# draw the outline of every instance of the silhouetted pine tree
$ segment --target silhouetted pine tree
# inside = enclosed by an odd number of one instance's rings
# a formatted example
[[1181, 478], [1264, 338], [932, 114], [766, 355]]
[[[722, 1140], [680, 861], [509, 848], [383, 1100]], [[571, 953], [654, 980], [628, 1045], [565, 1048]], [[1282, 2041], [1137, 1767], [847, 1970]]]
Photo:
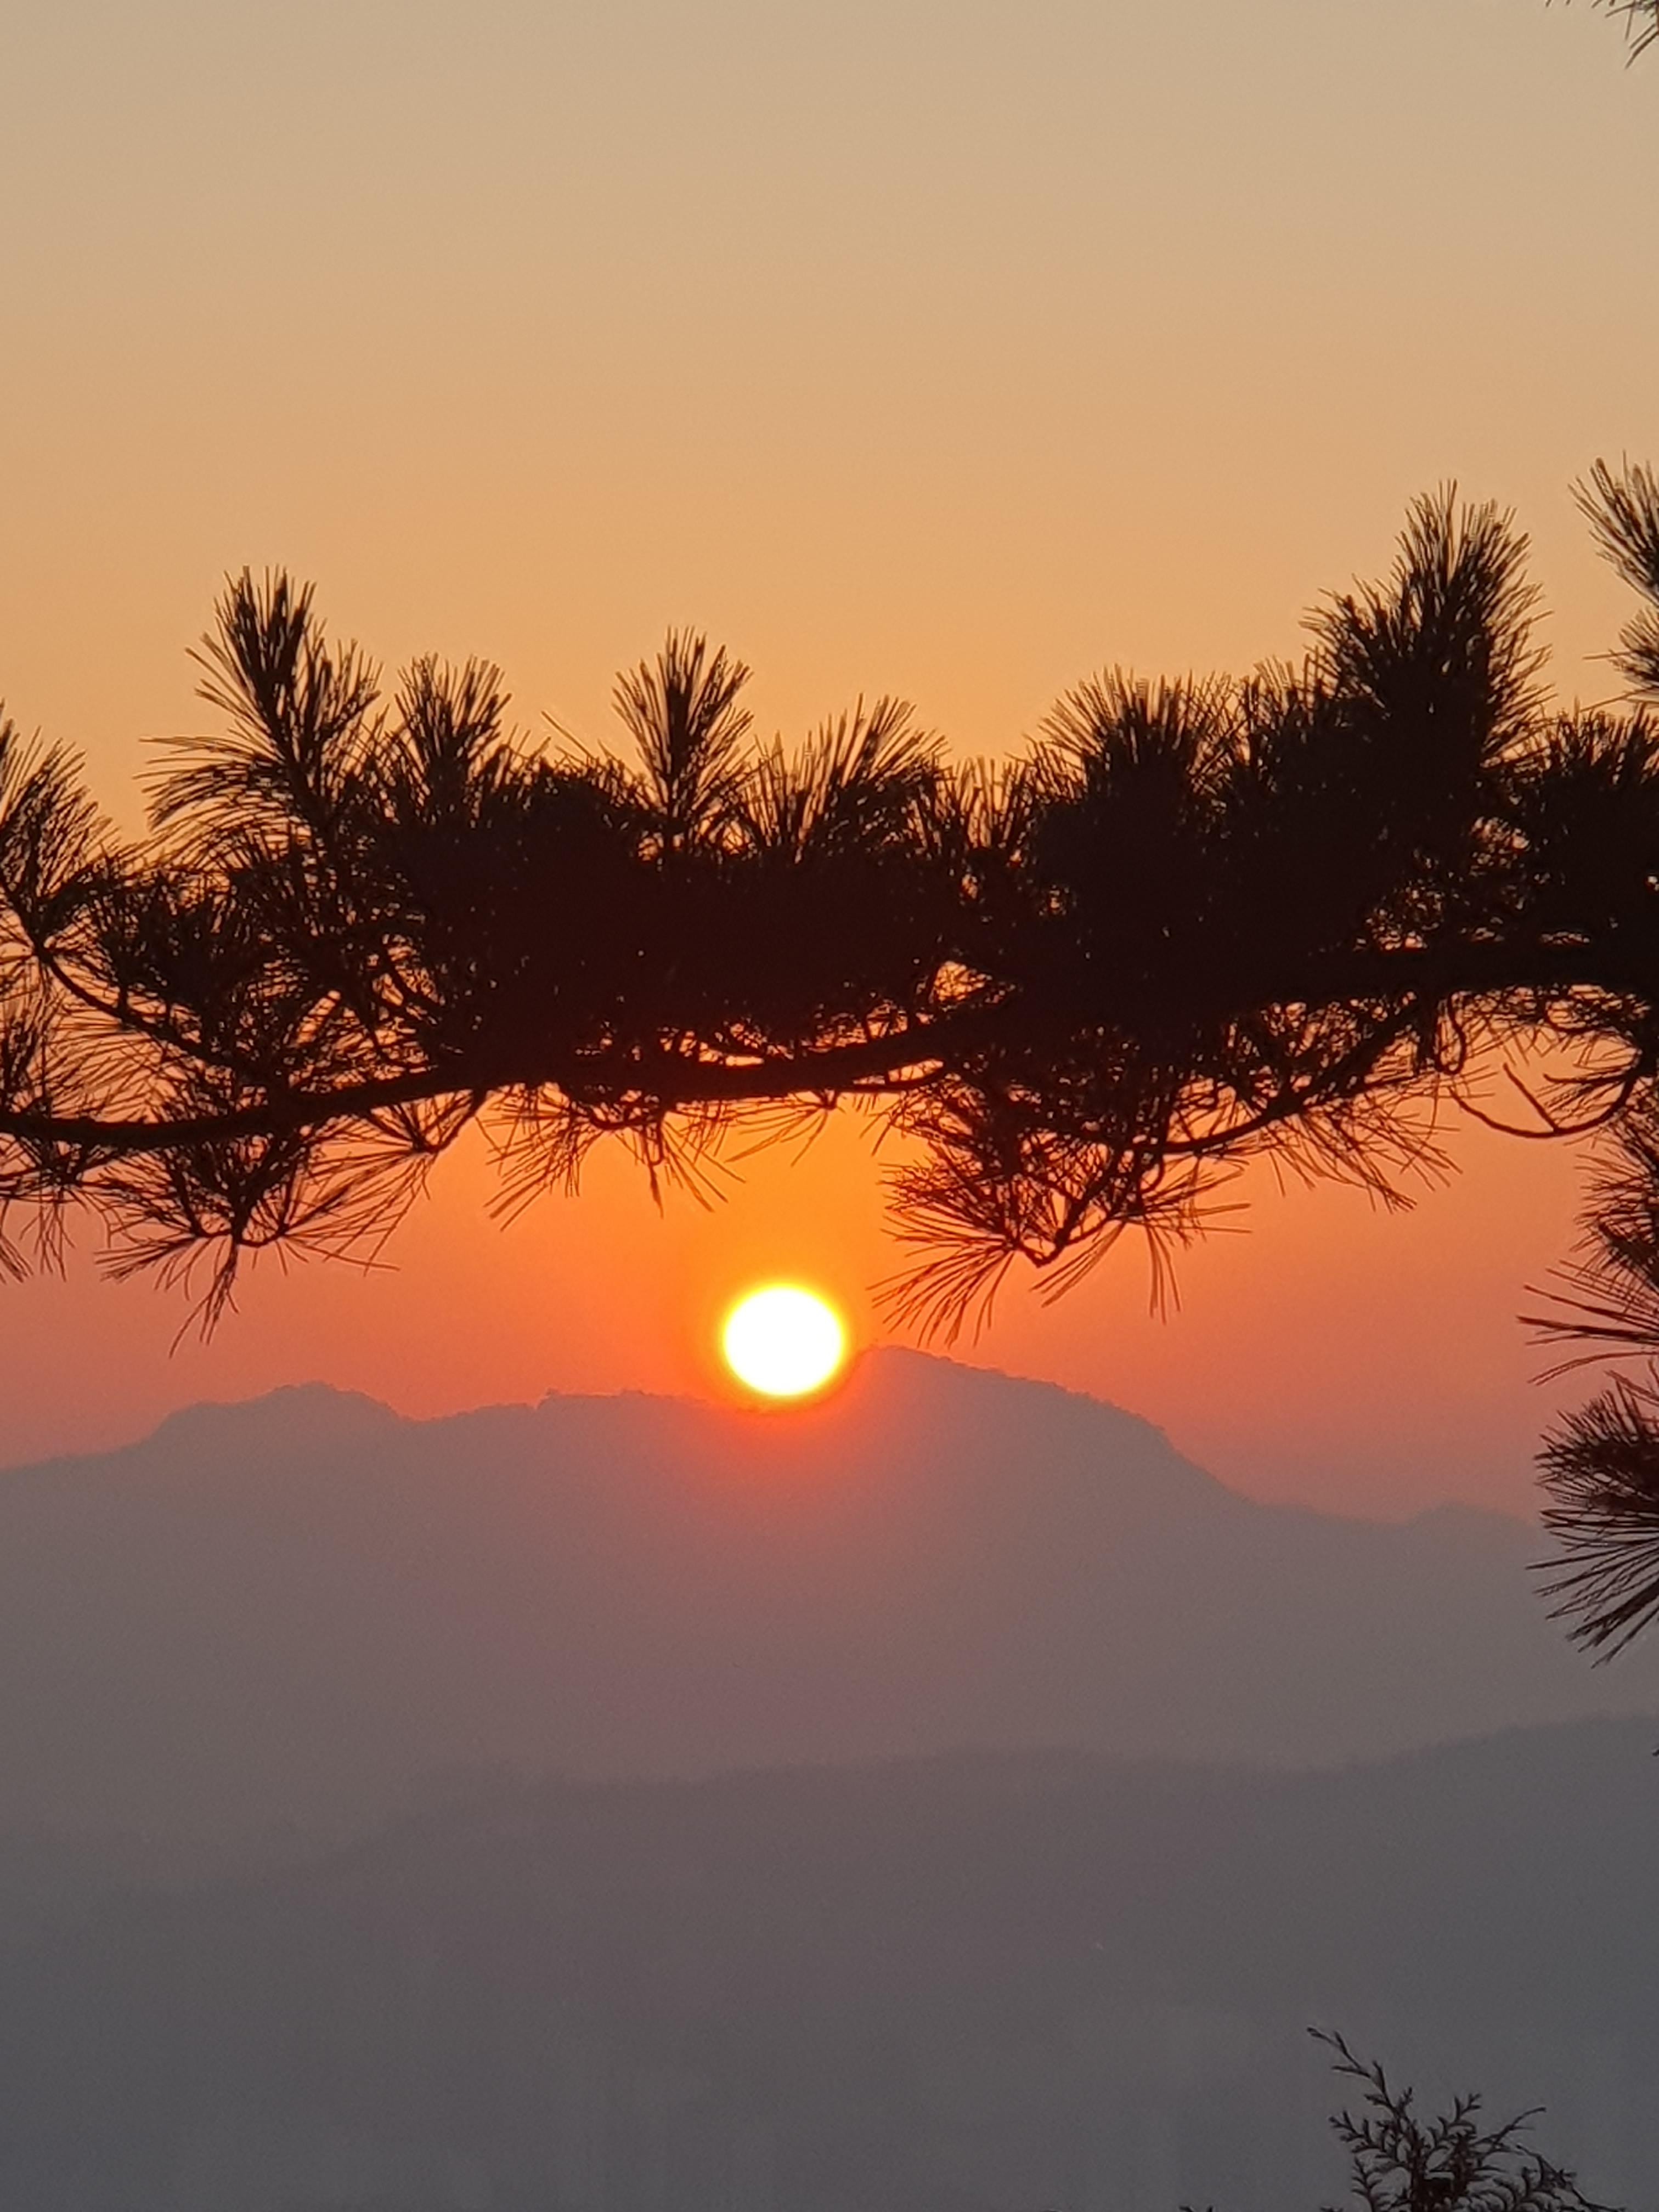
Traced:
[[[341, 1251], [383, 1235], [435, 1154], [480, 1115], [501, 1133], [510, 1192], [572, 1178], [593, 1140], [619, 1135], [655, 1174], [689, 1173], [737, 1115], [861, 1103], [917, 1140], [896, 1182], [901, 1231], [921, 1248], [899, 1304], [926, 1322], [954, 1324], [1019, 1256], [1066, 1280], [1129, 1224], [1180, 1238], [1230, 1168], [1262, 1151], [1398, 1195], [1401, 1175], [1431, 1157], [1431, 1113], [1444, 1097], [1486, 1112], [1480, 1085], [1495, 1051], [1547, 1034], [1571, 1063], [1538, 1106], [1542, 1127], [1639, 1126], [1651, 1098], [1659, 939], [1659, 766], [1646, 709], [1557, 714], [1540, 694], [1522, 542], [1503, 516], [1437, 498], [1414, 509], [1391, 578], [1323, 605], [1306, 662], [1227, 682], [1149, 684], [1114, 672], [1070, 693], [1012, 766], [951, 769], [901, 705], [860, 707], [793, 751], [755, 740], [741, 700], [746, 670], [698, 638], [678, 635], [617, 688], [633, 753], [531, 749], [510, 733], [496, 671], [417, 662], [388, 697], [358, 650], [330, 643], [307, 592], [281, 575], [232, 583], [202, 659], [217, 733], [174, 744], [152, 786], [151, 834], [131, 843], [104, 824], [67, 757], [0, 738], [0, 1199], [53, 1226], [70, 1200], [102, 1210], [122, 1267], [218, 1255], [222, 1286], [242, 1254], [279, 1241]], [[1659, 491], [1647, 471], [1599, 470], [1586, 498], [1607, 547], [1642, 587], [1659, 594]], [[1631, 680], [1651, 686], [1659, 616], [1650, 609], [1624, 641]]]
[[[67, 1207], [103, 1216], [112, 1265], [182, 1272], [205, 1252], [210, 1316], [246, 1254], [273, 1244], [359, 1251], [384, 1237], [439, 1152], [483, 1118], [495, 1132], [510, 1200], [574, 1178], [588, 1147], [611, 1134], [657, 1176], [695, 1176], [740, 1116], [769, 1115], [775, 1127], [850, 1102], [912, 1139], [892, 1180], [913, 1266], [891, 1289], [896, 1310], [926, 1326], [951, 1328], [980, 1309], [1018, 1258], [1065, 1286], [1129, 1226], [1157, 1250], [1200, 1227], [1218, 1187], [1243, 1161], [1270, 1152], [1297, 1172], [1358, 1179], [1390, 1201], [1414, 1169], [1433, 1166], [1435, 1115], [1446, 1104], [1543, 1136], [1601, 1131], [1610, 1164], [1572, 1286], [1583, 1305], [1611, 1303], [1623, 1348], [1659, 1349], [1659, 479], [1644, 467], [1597, 465], [1582, 499], [1604, 550], [1637, 590], [1617, 659], [1630, 696], [1622, 705], [1563, 711], [1541, 690], [1522, 541], [1492, 508], [1420, 501], [1392, 574], [1325, 601], [1302, 663], [1238, 679], [1149, 683], [1111, 672], [1056, 705], [1034, 744], [1006, 768], [951, 768], [907, 708], [861, 705], [793, 750], [757, 740], [741, 700], [747, 671], [701, 638], [672, 635], [656, 660], [622, 679], [629, 752], [534, 748], [514, 736], [496, 671], [421, 660], [385, 693], [355, 647], [335, 646], [306, 589], [244, 574], [228, 588], [204, 651], [203, 695], [219, 719], [209, 737], [173, 743], [153, 781], [149, 834], [119, 837], [88, 796], [76, 763], [0, 729], [0, 1208], [32, 1214], [48, 1255]], [[1552, 1522], [1569, 1547], [1559, 1594], [1593, 1642], [1640, 1625], [1659, 1599], [1659, 1401], [1648, 1384], [1598, 1400], [1551, 1448]], [[1607, 1314], [1582, 1310], [1559, 1325], [1605, 1333]]]

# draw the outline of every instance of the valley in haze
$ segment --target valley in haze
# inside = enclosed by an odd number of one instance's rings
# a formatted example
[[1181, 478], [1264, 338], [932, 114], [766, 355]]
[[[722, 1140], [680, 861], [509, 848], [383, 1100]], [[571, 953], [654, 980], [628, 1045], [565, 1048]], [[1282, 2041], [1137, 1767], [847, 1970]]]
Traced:
[[1322, 2124], [1334, 2087], [1305, 2027], [1337, 2024], [1435, 2094], [1480, 2083], [1499, 2109], [1548, 2100], [1540, 2140], [1607, 2201], [1650, 2202], [1659, 2170], [1659, 1942], [1650, 1905], [1659, 1820], [1652, 1720], [1519, 1731], [1387, 1762], [1300, 1775], [1057, 1753], [974, 1754], [647, 1784], [504, 1783], [462, 1793], [307, 1861], [182, 1884], [96, 1888], [11, 1935], [0, 1987], [0, 2200], [41, 2212], [849, 2212], [888, 2206], [921, 2212], [1173, 2212], [1184, 2201], [1263, 2212], [1334, 2201], [1342, 2177]]

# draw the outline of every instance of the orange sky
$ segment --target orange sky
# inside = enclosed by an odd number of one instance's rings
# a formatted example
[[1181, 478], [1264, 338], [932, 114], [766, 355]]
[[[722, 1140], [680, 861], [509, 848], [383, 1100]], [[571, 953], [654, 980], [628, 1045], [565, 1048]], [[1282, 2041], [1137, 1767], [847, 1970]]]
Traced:
[[[185, 654], [227, 568], [280, 561], [315, 579], [331, 617], [392, 661], [423, 647], [499, 659], [523, 714], [602, 732], [611, 674], [678, 621], [702, 624], [754, 662], [762, 725], [796, 730], [863, 693], [897, 690], [967, 751], [1015, 744], [1060, 687], [1111, 659], [1162, 671], [1237, 665], [1293, 648], [1307, 600], [1383, 561], [1406, 499], [1446, 477], [1514, 503], [1534, 534], [1563, 690], [1599, 696], [1621, 599], [1574, 520], [1567, 486], [1597, 453], [1659, 454], [1659, 295], [1647, 210], [1659, 204], [1659, 61], [1631, 70], [1607, 18], [1534, 0], [958, 0], [473, 2], [302, 0], [286, 9], [23, 3], [0, 18], [0, 688], [23, 723], [83, 744], [109, 803], [130, 813], [146, 736], [198, 725]], [[91, 1276], [0, 1290], [0, 1459], [130, 1435], [173, 1403], [319, 1374], [422, 1412], [555, 1388], [708, 1387], [704, 1346], [720, 1300], [752, 1270], [817, 1271], [867, 1317], [865, 1286], [893, 1262], [858, 1132], [836, 1127], [804, 1163], [762, 1162], [716, 1216], [677, 1205], [665, 1219], [615, 1167], [504, 1232], [483, 1212], [483, 1163], [458, 1160], [378, 1276], [267, 1270], [212, 1347], [167, 1352], [182, 1307]], [[1016, 1291], [971, 1356], [1076, 1383], [1150, 1413], [1216, 1471], [1261, 1492], [1389, 1513], [1451, 1494], [1524, 1505], [1540, 1399], [1513, 1312], [1570, 1235], [1571, 1163], [1482, 1139], [1462, 1181], [1401, 1221], [1346, 1193], [1260, 1194], [1250, 1227], [1191, 1256], [1176, 1319], [1146, 1318], [1143, 1262], [1127, 1249], [1058, 1310]]]

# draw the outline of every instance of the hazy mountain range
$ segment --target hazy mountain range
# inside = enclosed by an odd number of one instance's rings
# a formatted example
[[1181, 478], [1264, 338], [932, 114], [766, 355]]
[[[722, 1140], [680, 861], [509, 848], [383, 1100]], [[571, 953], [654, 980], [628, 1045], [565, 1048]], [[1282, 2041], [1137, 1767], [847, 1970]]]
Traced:
[[1372, 1756], [1510, 1725], [1659, 1707], [1659, 1658], [1642, 1650], [1600, 1671], [1568, 1650], [1524, 1571], [1540, 1539], [1521, 1522], [1455, 1509], [1388, 1526], [1249, 1503], [1185, 1461], [1146, 1422], [1060, 1389], [892, 1350], [869, 1356], [837, 1398], [781, 1416], [647, 1396], [561, 1398], [423, 1423], [318, 1387], [181, 1413], [131, 1448], [0, 1475], [0, 1826], [186, 1837], [242, 1835], [275, 1823], [337, 1836], [397, 1807], [437, 1771], [479, 1768], [597, 1776], [698, 1775], [726, 1768], [1052, 1745], [1129, 1755], [1306, 1765]]
[[1049, 1387], [884, 1352], [829, 1402], [779, 1417], [643, 1396], [549, 1401], [422, 1424], [321, 1388], [185, 1413], [131, 1449], [0, 1476], [0, 2203], [55, 2212], [1172, 2212], [1181, 2200], [1261, 2212], [1331, 2195], [1322, 2125], [1331, 2090], [1304, 2027], [1328, 2021], [1397, 2059], [1553, 2108], [1547, 2142], [1607, 2196], [1659, 2187], [1659, 1929], [1650, 1907], [1659, 1818], [1659, 1718], [1588, 1718], [1616, 1707], [1659, 1712], [1652, 1651], [1597, 1673], [1570, 1651], [1530, 1586], [1534, 1529], [1462, 1510], [1385, 1526], [1254, 1504], [1213, 1481], [1137, 1419]]

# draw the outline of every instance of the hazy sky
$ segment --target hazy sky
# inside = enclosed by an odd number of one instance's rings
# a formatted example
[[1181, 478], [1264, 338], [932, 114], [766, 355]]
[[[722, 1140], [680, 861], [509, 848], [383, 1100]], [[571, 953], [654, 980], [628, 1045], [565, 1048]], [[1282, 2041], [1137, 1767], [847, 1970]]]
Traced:
[[[186, 653], [227, 569], [282, 562], [315, 580], [330, 617], [392, 662], [424, 647], [500, 660], [522, 714], [603, 732], [611, 676], [678, 621], [703, 625], [754, 662], [762, 724], [797, 731], [860, 694], [896, 690], [968, 751], [1014, 745], [1060, 687], [1109, 659], [1175, 672], [1293, 651], [1307, 601], [1385, 561], [1404, 502], [1445, 478], [1515, 505], [1534, 538], [1563, 690], [1600, 696], [1621, 594], [1586, 546], [1568, 486], [1597, 454], [1659, 455], [1659, 57], [1632, 69], [1607, 17], [1538, 0], [871, 0], [434, 5], [422, 0], [86, 6], [13, 0], [0, 14], [1, 690], [23, 723], [84, 744], [108, 803], [131, 817], [147, 737], [200, 725]], [[173, 1402], [319, 1374], [422, 1411], [555, 1388], [708, 1387], [702, 1346], [720, 1301], [756, 1267], [817, 1270], [854, 1304], [887, 1267], [874, 1174], [854, 1132], [835, 1131], [804, 1164], [759, 1164], [719, 1215], [653, 1211], [616, 1170], [504, 1233], [482, 1214], [483, 1163], [462, 1159], [374, 1279], [308, 1267], [257, 1282], [213, 1347], [166, 1353], [184, 1309], [161, 1295], [71, 1279], [0, 1291], [0, 1458], [130, 1434]], [[1127, 1249], [1057, 1310], [1016, 1291], [975, 1356], [1077, 1383], [1150, 1413], [1220, 1474], [1258, 1489], [1388, 1511], [1446, 1494], [1526, 1502], [1534, 1360], [1510, 1316], [1569, 1237], [1571, 1164], [1483, 1142], [1463, 1182], [1402, 1222], [1349, 1194], [1261, 1196], [1249, 1229], [1195, 1255], [1176, 1321], [1146, 1319], [1143, 1262]]]

